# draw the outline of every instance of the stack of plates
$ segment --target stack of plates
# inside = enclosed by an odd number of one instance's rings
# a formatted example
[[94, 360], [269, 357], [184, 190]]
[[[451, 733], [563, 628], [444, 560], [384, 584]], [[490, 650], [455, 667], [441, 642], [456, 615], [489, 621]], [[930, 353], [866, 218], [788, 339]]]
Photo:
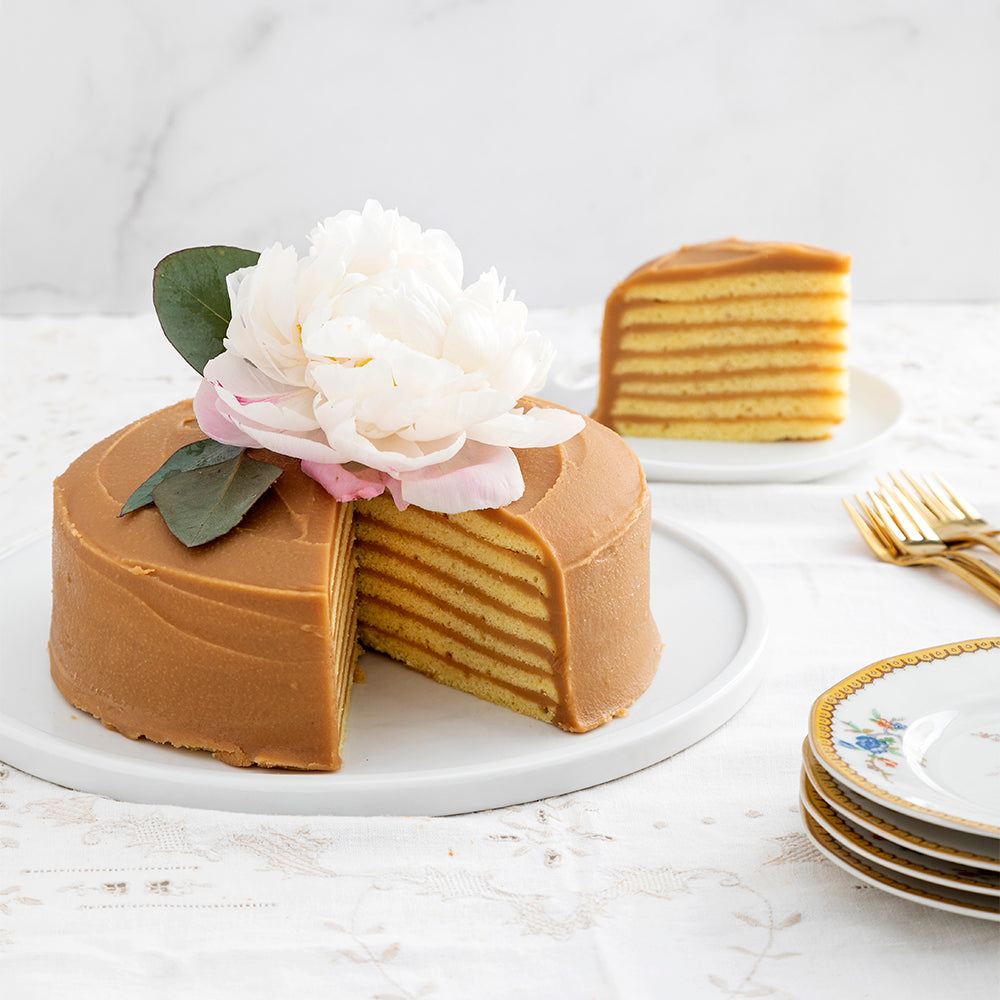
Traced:
[[923, 650], [880, 661], [848, 677], [822, 695], [812, 707], [808, 740], [804, 742], [800, 803], [808, 837], [827, 858], [873, 886], [925, 905], [1000, 922], [1000, 638], [987, 638]]

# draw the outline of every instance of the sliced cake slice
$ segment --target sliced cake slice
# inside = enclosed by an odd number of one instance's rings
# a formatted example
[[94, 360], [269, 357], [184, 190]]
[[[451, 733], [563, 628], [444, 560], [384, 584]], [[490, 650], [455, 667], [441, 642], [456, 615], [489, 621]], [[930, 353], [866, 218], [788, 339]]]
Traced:
[[618, 285], [607, 300], [601, 343], [600, 394], [594, 417], [622, 434], [632, 436], [747, 441], [825, 438], [846, 417], [848, 404], [847, 335], [850, 296], [850, 258], [843, 254], [801, 244], [727, 240], [683, 248], [644, 264]]

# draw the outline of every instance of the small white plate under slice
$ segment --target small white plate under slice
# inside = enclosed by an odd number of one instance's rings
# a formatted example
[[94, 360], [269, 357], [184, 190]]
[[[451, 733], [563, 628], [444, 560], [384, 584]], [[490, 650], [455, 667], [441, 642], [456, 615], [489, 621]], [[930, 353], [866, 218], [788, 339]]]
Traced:
[[819, 761], [836, 779], [864, 797], [885, 804], [897, 812], [943, 826], [994, 837], [1000, 836], [1000, 638], [983, 638], [908, 653], [877, 662], [844, 679], [817, 699], [810, 713], [809, 745]]
[[[806, 482], [836, 473], [865, 459], [889, 438], [902, 417], [903, 407], [901, 398], [894, 388], [876, 376], [855, 368], [850, 368], [849, 417], [835, 428], [831, 437], [820, 441], [785, 441], [757, 443], [685, 440], [631, 437], [625, 438], [639, 456], [649, 481], [717, 483]], [[587, 368], [567, 373], [554, 373], [542, 394], [548, 399], [588, 414], [596, 404], [596, 363]]]
[[666, 647], [655, 681], [624, 716], [586, 734], [572, 734], [442, 686], [383, 657], [367, 653], [363, 660], [367, 682], [354, 688], [340, 772], [329, 773], [230, 768], [204, 753], [124, 738], [65, 702], [50, 679], [46, 645], [51, 605], [49, 539], [45, 537], [0, 560], [0, 630], [5, 646], [0, 662], [0, 759], [39, 777], [75, 789], [132, 801], [269, 814], [379, 815], [448, 815], [537, 800], [606, 782], [654, 764], [700, 740], [733, 716], [749, 698], [758, 684], [766, 630], [763, 604], [749, 576], [724, 550], [682, 527], [657, 521], [651, 537], [652, 607]]

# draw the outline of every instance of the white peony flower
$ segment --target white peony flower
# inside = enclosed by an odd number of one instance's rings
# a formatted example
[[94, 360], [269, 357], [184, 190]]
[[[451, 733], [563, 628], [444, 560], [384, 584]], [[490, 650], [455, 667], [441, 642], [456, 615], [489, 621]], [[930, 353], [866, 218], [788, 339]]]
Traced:
[[445, 512], [501, 506], [521, 496], [524, 486], [512, 449], [557, 445], [582, 429], [583, 417], [559, 409], [518, 407], [518, 400], [541, 389], [555, 351], [538, 332], [526, 330], [527, 309], [509, 295], [494, 270], [462, 289], [462, 256], [445, 232], [421, 229], [414, 223], [370, 200], [361, 212], [344, 212], [319, 224], [310, 235], [310, 253], [300, 260], [294, 249], [275, 245], [262, 253], [257, 264], [228, 276], [232, 315], [222, 353], [208, 363], [194, 405], [203, 432], [222, 443], [260, 447], [301, 459], [304, 469], [340, 500], [371, 496], [388, 487], [400, 508], [410, 503]]

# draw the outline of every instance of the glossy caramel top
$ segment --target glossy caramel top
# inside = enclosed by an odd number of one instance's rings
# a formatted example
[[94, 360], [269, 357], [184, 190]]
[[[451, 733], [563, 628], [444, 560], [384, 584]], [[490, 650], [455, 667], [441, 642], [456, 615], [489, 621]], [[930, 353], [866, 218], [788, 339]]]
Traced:
[[807, 270], [846, 273], [850, 270], [851, 259], [849, 255], [805, 244], [764, 241], [745, 241], [735, 237], [707, 243], [686, 246], [645, 263], [630, 274], [626, 281], [680, 281], [733, 274], [788, 270]]

